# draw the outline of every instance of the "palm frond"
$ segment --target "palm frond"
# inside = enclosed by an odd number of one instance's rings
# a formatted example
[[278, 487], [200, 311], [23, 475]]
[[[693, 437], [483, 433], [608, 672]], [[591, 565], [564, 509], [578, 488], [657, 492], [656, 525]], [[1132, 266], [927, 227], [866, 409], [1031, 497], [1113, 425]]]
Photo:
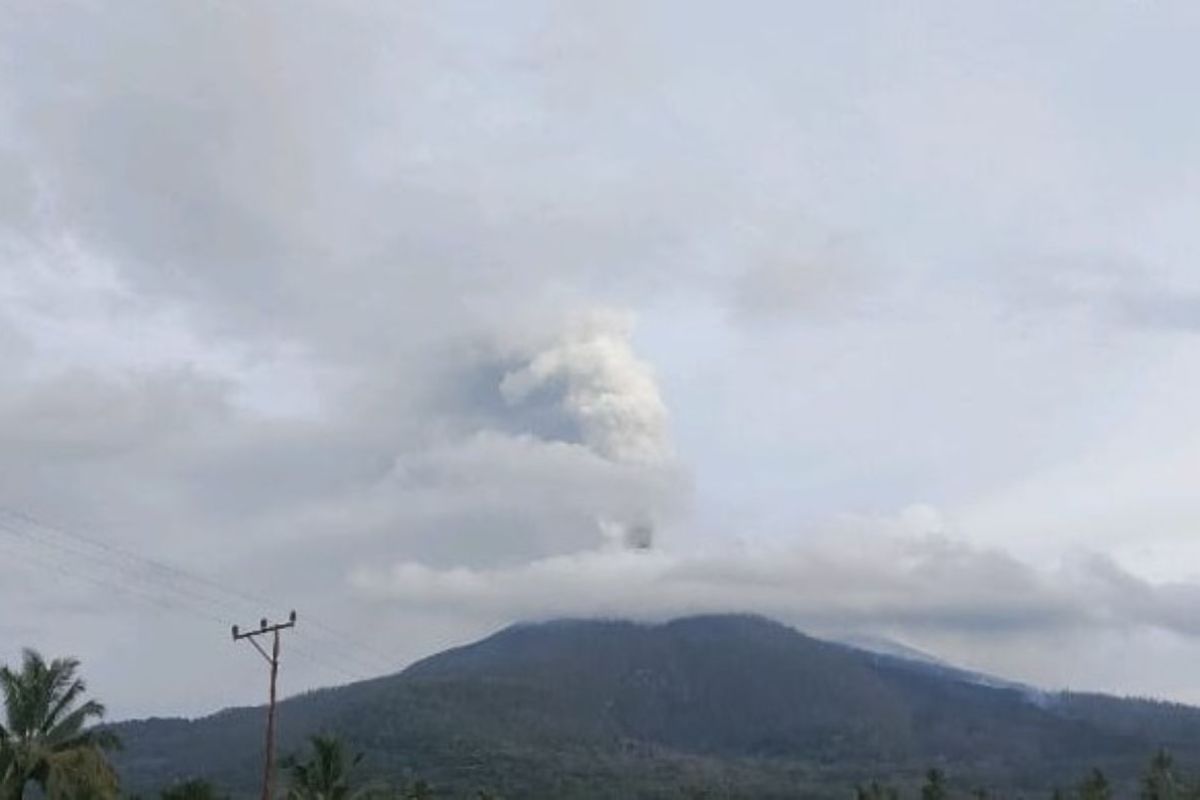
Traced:
[[80, 679], [72, 679], [70, 680], [55, 680], [55, 686], [56, 698], [47, 713], [41, 726], [41, 732], [46, 733], [56, 725], [59, 719], [86, 692], [86, 684]]
[[45, 738], [52, 743], [69, 741], [80, 735], [89, 721], [100, 721], [106, 712], [103, 705], [95, 701], [88, 701], [71, 711], [48, 730], [44, 731]]
[[5, 725], [0, 727], [0, 798], [20, 798], [29, 784], [37, 786], [46, 800], [106, 800], [117, 797], [117, 776], [104, 754], [120, 744], [110, 730], [87, 728], [89, 722], [102, 719], [105, 710], [103, 705], [93, 700], [82, 701], [87, 685], [77, 677], [78, 659], [61, 658], [48, 662], [35, 650], [24, 650], [20, 670], [0, 666], [0, 690], [5, 706]]

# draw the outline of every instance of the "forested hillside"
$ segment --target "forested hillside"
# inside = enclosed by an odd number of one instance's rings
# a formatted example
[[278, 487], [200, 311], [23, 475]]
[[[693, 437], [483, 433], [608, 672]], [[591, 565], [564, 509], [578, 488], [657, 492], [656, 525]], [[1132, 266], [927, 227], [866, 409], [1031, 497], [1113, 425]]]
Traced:
[[[333, 732], [366, 754], [364, 771], [401, 780], [417, 775], [456, 793], [485, 787], [506, 796], [602, 797], [679, 796], [716, 787], [729, 796], [793, 797], [798, 789], [844, 797], [851, 786], [877, 777], [901, 785], [913, 784], [933, 765], [965, 786], [1042, 792], [1073, 783], [1094, 765], [1127, 785], [1158, 746], [1169, 746], [1186, 765], [1200, 753], [1200, 711], [1187, 707], [1097, 696], [1040, 694], [1020, 687], [987, 685], [976, 676], [939, 665], [884, 656], [814, 639], [760, 617], [710, 615], [651, 626], [611, 621], [565, 621], [512, 627], [478, 643], [432, 656], [397, 675], [293, 698], [281, 705], [281, 749], [294, 751], [314, 731]], [[117, 760], [126, 787], [149, 790], [185, 777], [204, 776], [233, 789], [252, 791], [260, 768], [262, 710], [235, 708], [198, 721], [150, 720], [115, 726], [127, 747]]]

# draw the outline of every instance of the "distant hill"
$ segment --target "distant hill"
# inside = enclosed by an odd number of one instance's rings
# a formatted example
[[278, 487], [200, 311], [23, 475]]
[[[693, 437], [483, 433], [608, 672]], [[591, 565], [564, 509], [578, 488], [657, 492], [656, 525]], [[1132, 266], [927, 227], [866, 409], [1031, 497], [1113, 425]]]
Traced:
[[[295, 750], [314, 731], [333, 731], [367, 754], [367, 770], [396, 779], [418, 774], [458, 796], [486, 786], [508, 797], [686, 797], [702, 788], [717, 797], [846, 796], [849, 786], [872, 777], [910, 783], [928, 766], [940, 766], [965, 785], [1036, 791], [1070, 783], [1094, 764], [1127, 781], [1158, 746], [1169, 746], [1186, 766], [1200, 756], [1200, 710], [1184, 706], [1090, 695], [1047, 694], [954, 669], [935, 660], [905, 658], [817, 640], [759, 616], [689, 617], [660, 625], [572, 620], [510, 627], [480, 642], [434, 655], [396, 675], [295, 697], [280, 705], [281, 751]], [[253, 793], [259, 770], [263, 714], [261, 709], [231, 709], [197, 721], [155, 719], [115, 725], [127, 746], [118, 763], [126, 784], [134, 791], [148, 791], [182, 777], [204, 776], [238, 792]]]

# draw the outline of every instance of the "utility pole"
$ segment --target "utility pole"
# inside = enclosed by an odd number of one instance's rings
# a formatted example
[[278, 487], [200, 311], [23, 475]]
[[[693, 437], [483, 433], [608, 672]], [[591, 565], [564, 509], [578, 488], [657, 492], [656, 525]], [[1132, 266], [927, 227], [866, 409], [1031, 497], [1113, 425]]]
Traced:
[[[259, 629], [250, 631], [241, 632], [236, 624], [232, 628], [233, 641], [248, 640], [267, 662], [270, 668], [270, 682], [262, 792], [262, 800], [272, 800], [272, 785], [274, 773], [275, 738], [276, 684], [279, 663], [281, 631], [295, 626], [297, 618], [296, 612], [292, 610], [287, 622], [271, 625], [265, 617], [261, 619]], [[272, 635], [272, 644], [270, 654], [260, 645], [255, 637]]]

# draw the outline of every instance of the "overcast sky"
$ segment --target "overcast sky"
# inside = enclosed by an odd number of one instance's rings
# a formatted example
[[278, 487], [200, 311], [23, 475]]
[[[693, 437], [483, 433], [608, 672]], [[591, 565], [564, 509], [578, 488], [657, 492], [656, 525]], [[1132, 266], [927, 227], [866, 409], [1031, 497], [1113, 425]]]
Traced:
[[255, 653], [229, 641], [227, 624], [300, 611], [300, 626], [284, 640], [286, 692], [378, 674], [517, 620], [595, 614], [657, 619], [690, 612], [757, 611], [821, 635], [882, 635], [980, 670], [1053, 688], [1068, 686], [1200, 701], [1200, 428], [1200, 105], [1200, 11], [1193, 2], [485, 3], [155, 2], [9, 2], [0, 17], [0, 660], [28, 645], [77, 656], [114, 715], [193, 714], [261, 699], [266, 675]]

